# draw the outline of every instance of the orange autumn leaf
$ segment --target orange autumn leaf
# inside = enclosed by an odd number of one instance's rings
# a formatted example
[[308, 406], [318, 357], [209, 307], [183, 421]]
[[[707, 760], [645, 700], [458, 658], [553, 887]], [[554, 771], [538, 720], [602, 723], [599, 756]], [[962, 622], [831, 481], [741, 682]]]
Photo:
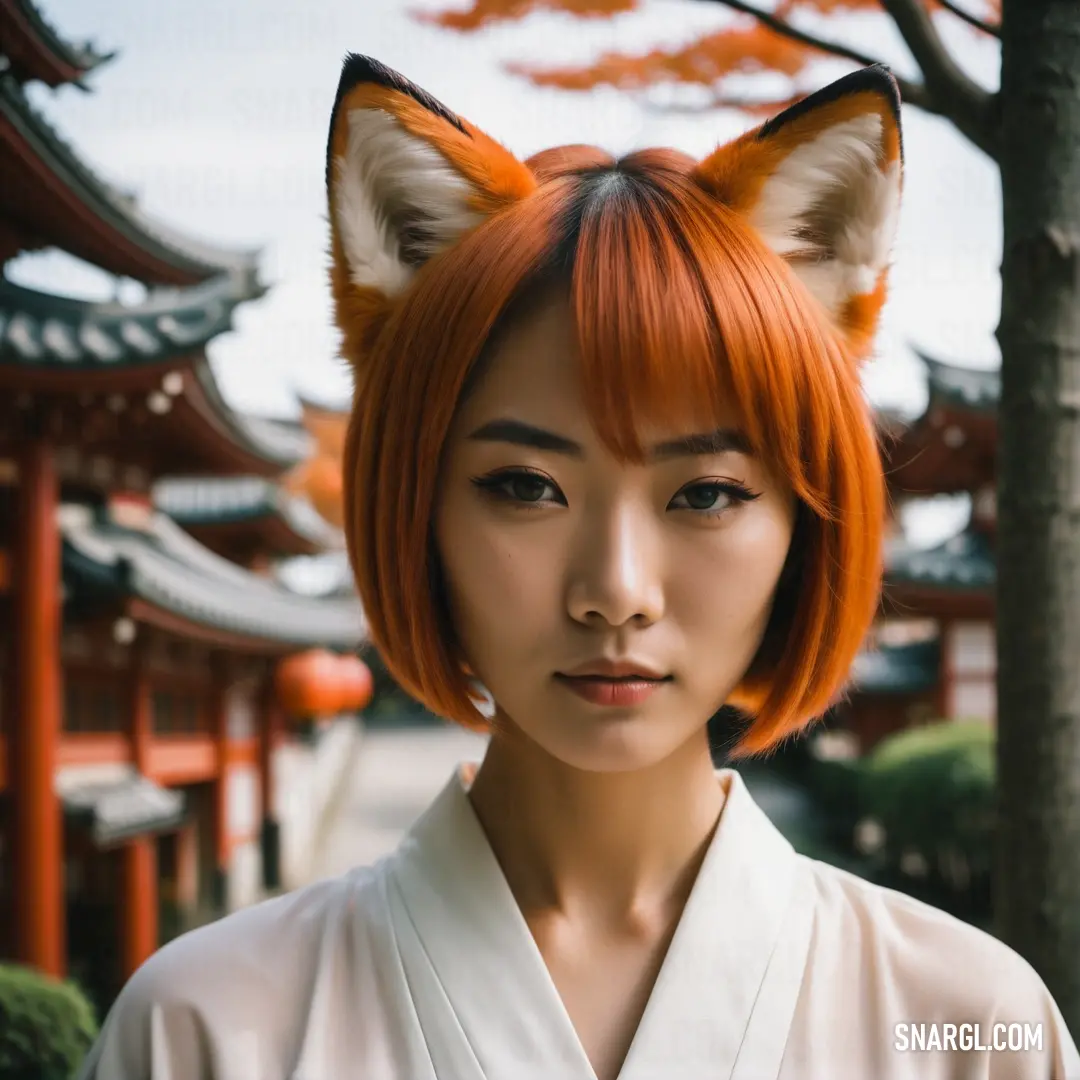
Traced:
[[[417, 11], [412, 14], [418, 21], [464, 31], [476, 30], [494, 23], [520, 20], [538, 11], [556, 11], [583, 18], [606, 18], [640, 9], [644, 0], [473, 0], [467, 8], [440, 12]], [[881, 10], [880, 0], [780, 0], [773, 6], [763, 2], [763, 9], [783, 20], [793, 14], [804, 13], [831, 15], [848, 12]], [[960, 0], [974, 16], [995, 24], [1000, 20], [1001, 0]], [[939, 8], [938, 0], [923, 0], [931, 8]], [[723, 6], [723, 0], [715, 0], [717, 7]]]
[[723, 30], [706, 36], [686, 46], [670, 50], [656, 49], [639, 56], [612, 53], [603, 56], [593, 64], [579, 67], [545, 68], [520, 64], [507, 65], [511, 73], [522, 75], [537, 85], [583, 90], [604, 84], [624, 89], [639, 89], [661, 82], [673, 82], [710, 86], [726, 75], [774, 71], [792, 77], [800, 73], [816, 54], [803, 46], [755, 24]]
[[[547, 66], [519, 63], [506, 65], [509, 72], [526, 78], [535, 85], [583, 92], [602, 85], [637, 91], [661, 83], [681, 83], [711, 87], [715, 92], [702, 108], [732, 107], [755, 113], [767, 113], [800, 96], [779, 99], [727, 94], [722, 81], [730, 75], [771, 72], [793, 79], [824, 51], [793, 39], [753, 19], [753, 15], [743, 11], [744, 20], [701, 37], [687, 45], [673, 49], [654, 49], [642, 55], [607, 53], [591, 64], [576, 66]], [[416, 14], [420, 21], [467, 33], [498, 22], [517, 21], [539, 11], [559, 12], [582, 18], [608, 18], [642, 9], [645, 0], [473, 0], [468, 7], [454, 11]], [[796, 16], [810, 14], [830, 17], [859, 12], [884, 12], [880, 0], [779, 0], [774, 4], [761, 0], [762, 12], [772, 18], [797, 25]], [[1000, 23], [1000, 0], [951, 0], [947, 7], [943, 0], [921, 0], [931, 11], [966, 13], [992, 27]], [[725, 0], [713, 0], [718, 11], [726, 7]]]
[[417, 21], [459, 31], [473, 31], [494, 23], [519, 20], [537, 11], [545, 10], [566, 12], [581, 18], [607, 18], [614, 15], [635, 10], [640, 5], [640, 0], [474, 0], [469, 9], [435, 13], [419, 11], [412, 13]]

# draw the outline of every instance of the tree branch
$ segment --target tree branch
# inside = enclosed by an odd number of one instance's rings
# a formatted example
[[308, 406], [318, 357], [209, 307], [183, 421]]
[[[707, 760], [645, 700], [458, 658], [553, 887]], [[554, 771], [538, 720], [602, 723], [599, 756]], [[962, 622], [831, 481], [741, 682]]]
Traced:
[[999, 133], [995, 118], [997, 97], [983, 88], [964, 72], [949, 53], [938, 34], [929, 11], [919, 0], [878, 0], [892, 18], [924, 75], [926, 88], [935, 105], [935, 111], [951, 120], [962, 133], [996, 161]]
[[718, 3], [731, 9], [751, 16], [768, 29], [809, 47], [867, 66], [882, 62], [876, 59], [840, 43], [821, 38], [797, 28], [785, 20], [745, 0], [705, 0], [705, 2]]
[[980, 31], [996, 38], [1000, 38], [1000, 28], [966, 11], [951, 0], [937, 0], [940, 6], [957, 18]]
[[[866, 66], [882, 63], [879, 59], [841, 44], [799, 29], [783, 19], [744, 0], [702, 0], [702, 2], [717, 3], [754, 18], [762, 25], [774, 32], [813, 49]], [[903, 100], [928, 112], [937, 113], [941, 112], [934, 101], [926, 85], [901, 78], [894, 73]]]

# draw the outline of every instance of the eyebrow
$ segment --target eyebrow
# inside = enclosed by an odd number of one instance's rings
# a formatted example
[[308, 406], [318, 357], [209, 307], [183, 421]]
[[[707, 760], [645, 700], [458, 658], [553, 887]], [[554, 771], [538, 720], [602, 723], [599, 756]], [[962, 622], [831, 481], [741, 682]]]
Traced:
[[[507, 418], [490, 420], [467, 437], [474, 441], [506, 443], [560, 454], [582, 460], [586, 454], [582, 445], [562, 435], [519, 421]], [[656, 444], [649, 448], [648, 457], [655, 461], [690, 456], [714, 456], [729, 452], [752, 455], [748, 441], [742, 432], [726, 428], [718, 428], [711, 432], [691, 434]]]

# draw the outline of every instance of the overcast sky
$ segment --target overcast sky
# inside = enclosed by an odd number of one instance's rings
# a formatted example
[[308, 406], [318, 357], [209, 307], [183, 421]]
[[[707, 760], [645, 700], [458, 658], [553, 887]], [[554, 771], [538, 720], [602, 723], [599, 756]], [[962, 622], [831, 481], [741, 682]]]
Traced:
[[[433, 0], [98, 0], [37, 0], [43, 12], [65, 37], [88, 38], [121, 54], [91, 77], [92, 93], [31, 87], [33, 101], [95, 171], [138, 196], [144, 209], [193, 235], [223, 245], [262, 248], [263, 277], [273, 286], [268, 297], [239, 311], [236, 330], [211, 344], [211, 359], [227, 398], [240, 409], [294, 415], [296, 391], [324, 400], [340, 400], [348, 386], [329, 319], [322, 178], [326, 129], [342, 57], [348, 50], [367, 53], [394, 67], [523, 156], [559, 142], [594, 142], [616, 152], [648, 145], [671, 145], [701, 156], [751, 124], [737, 114], [663, 115], [614, 90], [584, 95], [535, 88], [501, 70], [505, 60], [577, 63], [616, 47], [635, 51], [679, 41], [732, 20], [726, 9], [695, 0], [645, 0], [641, 11], [606, 22], [583, 22], [549, 12], [481, 34], [462, 36], [416, 24], [408, 10], [444, 6]], [[999, 185], [994, 167], [940, 120], [906, 109], [906, 189], [890, 297], [877, 358], [866, 370], [867, 389], [874, 401], [915, 410], [924, 402], [922, 370], [909, 345], [976, 367], [995, 364], [1001, 234]], [[109, 296], [109, 279], [63, 256], [35, 253], [11, 263], [9, 275], [22, 284], [80, 296]], [[910, 74], [912, 62], [885, 16], [836, 19], [831, 31]], [[942, 28], [964, 66], [987, 86], [997, 85], [996, 45], [942, 16]], [[813, 74], [818, 85], [848, 69], [826, 61]]]

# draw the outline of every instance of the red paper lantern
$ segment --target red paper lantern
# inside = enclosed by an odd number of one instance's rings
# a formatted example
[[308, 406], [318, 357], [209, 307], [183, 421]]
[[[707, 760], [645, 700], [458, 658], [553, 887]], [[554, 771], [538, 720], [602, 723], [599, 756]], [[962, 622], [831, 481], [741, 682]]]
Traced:
[[315, 649], [287, 657], [278, 664], [275, 675], [275, 687], [279, 702], [284, 710], [293, 717], [304, 718], [333, 715], [342, 710], [345, 686], [339, 658], [327, 650]]
[[346, 655], [339, 658], [339, 675], [342, 687], [343, 709], [360, 712], [371, 702], [374, 688], [372, 675], [369, 668], [357, 656]]

